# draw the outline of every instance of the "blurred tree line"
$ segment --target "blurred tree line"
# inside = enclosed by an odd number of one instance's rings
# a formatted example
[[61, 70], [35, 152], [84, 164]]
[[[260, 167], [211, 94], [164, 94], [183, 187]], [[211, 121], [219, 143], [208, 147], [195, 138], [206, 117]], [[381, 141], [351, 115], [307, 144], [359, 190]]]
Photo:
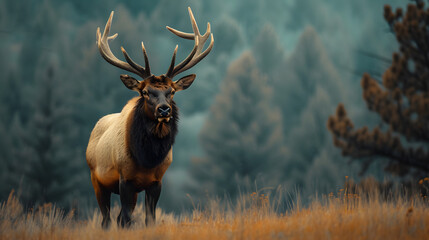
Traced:
[[[191, 165], [191, 171], [195, 180], [193, 193], [207, 192], [214, 195], [229, 195], [233, 200], [240, 191], [245, 192], [258, 186], [276, 188], [280, 183], [288, 189], [311, 187], [316, 188], [314, 178], [325, 177], [324, 181], [318, 183], [317, 189], [327, 189], [344, 177], [334, 173], [347, 167], [339, 161], [339, 154], [332, 146], [329, 134], [325, 129], [325, 120], [330, 115], [325, 109], [335, 109], [335, 102], [343, 98], [344, 90], [339, 76], [328, 57], [318, 36], [313, 28], [307, 28], [303, 33], [293, 54], [287, 57], [272, 25], [265, 25], [255, 39], [251, 52], [245, 52], [231, 64], [223, 81], [222, 86], [210, 110], [209, 116], [200, 134], [201, 143], [206, 156], [194, 159]], [[328, 92], [336, 92], [340, 95], [329, 95]], [[306, 174], [311, 174], [312, 178], [308, 178]], [[307, 66], [313, 70], [307, 71]]]
[[[289, 2], [278, 0], [205, 1], [193, 0], [127, 1], [120, 4], [113, 0], [99, 1], [56, 1], [48, 0], [18, 1], [6, 0], [0, 2], [0, 138], [0, 199], [5, 199], [12, 189], [20, 190], [22, 201], [29, 205], [52, 201], [63, 207], [96, 206], [85, 158], [85, 151], [90, 132], [98, 119], [107, 114], [120, 111], [128, 99], [136, 95], [123, 87], [118, 78], [122, 71], [112, 67], [101, 58], [95, 44], [95, 28], [104, 25], [110, 11], [115, 9], [112, 31], [120, 33], [111, 50], [119, 57], [121, 44], [139, 61], [143, 62], [139, 42], [144, 40], [154, 73], [161, 74], [167, 69], [175, 44], [180, 44], [178, 58], [184, 57], [193, 48], [192, 43], [180, 41], [165, 30], [166, 25], [190, 31], [186, 7], [191, 6], [202, 29], [207, 21], [211, 22], [215, 39], [214, 51], [193, 70], [197, 75], [197, 80], [189, 90], [175, 97], [181, 112], [180, 128], [174, 150], [174, 161], [164, 179], [160, 206], [169, 210], [177, 210], [189, 203], [185, 193], [202, 200], [207, 194], [234, 197], [242, 190], [282, 185], [289, 191], [299, 188], [310, 192], [330, 190], [341, 184], [345, 175], [353, 175], [356, 171], [342, 160], [340, 152], [333, 146], [331, 136], [326, 127], [326, 120], [340, 101], [354, 109], [359, 109], [358, 95], [354, 89], [353, 77], [341, 70], [339, 63], [358, 69], [366, 69], [368, 63], [348, 49], [343, 38], [352, 34], [339, 32], [362, 26], [365, 36], [348, 39], [351, 45], [366, 46], [370, 40], [380, 52], [392, 50], [391, 42], [374, 35], [380, 28], [371, 17], [361, 18], [368, 15], [368, 8], [375, 8], [379, 5], [370, 0], [354, 2], [350, 5], [340, 0], [331, 1], [318, 7], [313, 0]], [[337, 25], [343, 14], [351, 17], [350, 25]], [[355, 115], [359, 123], [367, 120], [374, 125], [377, 121], [370, 117]]]

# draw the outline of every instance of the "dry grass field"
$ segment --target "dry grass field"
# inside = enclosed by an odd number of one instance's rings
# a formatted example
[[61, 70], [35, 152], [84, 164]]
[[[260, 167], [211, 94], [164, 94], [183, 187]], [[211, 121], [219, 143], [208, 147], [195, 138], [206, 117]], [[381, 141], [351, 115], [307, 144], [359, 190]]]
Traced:
[[[204, 210], [195, 209], [192, 213], [175, 216], [163, 213], [159, 208], [157, 212], [158, 224], [152, 227], [144, 227], [143, 207], [138, 205], [133, 216], [134, 224], [130, 229], [122, 229], [117, 227], [114, 221], [110, 229], [104, 230], [100, 228], [101, 216], [98, 210], [86, 220], [75, 220], [73, 213], [66, 214], [62, 211], [49, 204], [25, 213], [19, 201], [12, 192], [7, 202], [1, 203], [0, 214], [0, 239], [162, 239], [429, 239], [429, 211], [427, 197], [416, 195], [406, 199], [400, 196], [391, 197], [387, 200], [375, 191], [371, 193], [347, 193], [347, 189], [313, 200], [307, 207], [301, 207], [298, 200], [293, 201], [291, 209], [283, 213], [278, 213], [275, 208], [276, 203], [263, 194], [253, 193], [244, 196], [233, 207], [222, 205], [217, 201], [212, 200]], [[117, 215], [120, 207], [116, 206], [112, 211], [112, 221]]]

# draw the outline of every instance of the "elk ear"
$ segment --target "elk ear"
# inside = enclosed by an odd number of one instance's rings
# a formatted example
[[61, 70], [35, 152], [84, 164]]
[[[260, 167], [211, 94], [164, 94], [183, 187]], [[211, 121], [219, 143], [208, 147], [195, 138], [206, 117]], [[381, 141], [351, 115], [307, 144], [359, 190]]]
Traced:
[[120, 77], [120, 78], [124, 84], [127, 88], [133, 90], [138, 91], [138, 87], [140, 82], [134, 78], [130, 76], [125, 74], [121, 74]]
[[196, 77], [196, 75], [195, 74], [191, 74], [186, 76], [185, 76], [174, 82], [174, 84], [176, 91], [179, 91], [187, 89], [192, 84]]

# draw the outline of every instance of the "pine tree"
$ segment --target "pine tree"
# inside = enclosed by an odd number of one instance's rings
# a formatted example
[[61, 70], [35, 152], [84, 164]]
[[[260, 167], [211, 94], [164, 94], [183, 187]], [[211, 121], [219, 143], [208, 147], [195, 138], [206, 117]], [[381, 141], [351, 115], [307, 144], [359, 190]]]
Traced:
[[270, 101], [271, 90], [267, 84], [266, 78], [260, 75], [253, 57], [250, 52], [245, 52], [239, 59], [232, 63], [218, 95], [210, 111], [209, 116], [200, 134], [202, 146], [207, 156], [192, 161], [192, 174], [199, 184], [198, 189], [200, 195], [205, 190], [222, 195], [226, 193], [233, 199], [237, 196], [239, 188], [243, 189], [254, 185], [255, 181], [259, 186], [274, 183], [278, 184], [278, 177], [271, 170], [278, 170], [272, 166], [280, 166], [286, 153], [283, 143], [281, 119], [280, 113], [277, 108], [272, 105]]
[[318, 34], [315, 29], [310, 26], [308, 26], [301, 35], [292, 55], [279, 65], [281, 66], [278, 73], [272, 73], [273, 79], [270, 79], [276, 91], [274, 91], [274, 102], [279, 104], [282, 113], [284, 130], [286, 136], [300, 121], [300, 115], [308, 104], [308, 102], [315, 93], [317, 88], [322, 88], [329, 93], [335, 93], [330, 95], [331, 100], [335, 102], [341, 101], [347, 93], [339, 75], [330, 58]]
[[274, 27], [270, 24], [266, 24], [255, 38], [252, 49], [255, 55], [256, 61], [262, 73], [267, 75], [271, 78], [277, 78], [276, 73], [280, 72], [280, 68], [284, 67], [285, 56], [285, 52], [278, 35]]
[[329, 117], [330, 112], [334, 111], [336, 106], [335, 102], [330, 94], [320, 86], [317, 86], [314, 94], [309, 97], [308, 103], [299, 116], [298, 124], [294, 126], [286, 137], [286, 145], [290, 150], [290, 156], [286, 159], [287, 165], [284, 171], [284, 176], [285, 186], [289, 189], [296, 187], [303, 190], [305, 194], [312, 194], [316, 191], [320, 193], [330, 191], [336, 186], [341, 185], [344, 180], [344, 175], [353, 175], [346, 163], [339, 162], [341, 159], [340, 151], [332, 145], [330, 133], [326, 128], [326, 124], [325, 119]]
[[398, 52], [393, 53], [392, 64], [384, 73], [381, 82], [365, 73], [360, 83], [363, 90], [363, 97], [369, 110], [376, 112], [384, 123], [370, 131], [367, 126], [355, 130], [352, 120], [347, 116], [344, 104], [339, 104], [335, 115], [330, 117], [328, 121], [328, 128], [332, 133], [335, 145], [342, 149], [343, 155], [358, 159], [362, 159], [363, 169], [367, 168], [378, 156], [389, 160], [385, 170], [402, 175], [408, 173], [410, 169], [429, 172], [429, 154], [428, 150], [429, 132], [429, 8], [425, 9], [423, 1], [416, 1], [416, 3], [408, 5], [405, 15], [403, 15], [403, 10], [399, 8], [394, 13], [388, 4], [384, 9], [384, 17], [395, 35], [400, 47]]
[[12, 169], [15, 175], [20, 175], [22, 180], [22, 200], [27, 204], [31, 205], [52, 202], [68, 208], [69, 198], [76, 190], [77, 176], [76, 165], [77, 161], [82, 161], [77, 155], [76, 149], [73, 145], [74, 129], [74, 125], [70, 120], [71, 113], [66, 104], [67, 95], [62, 94], [65, 86], [55, 75], [54, 68], [51, 66], [47, 69], [36, 75], [36, 80], [38, 91], [34, 92], [33, 112], [30, 117], [28, 124], [18, 133], [22, 143], [15, 147], [20, 147], [19, 151], [13, 151], [14, 155]]

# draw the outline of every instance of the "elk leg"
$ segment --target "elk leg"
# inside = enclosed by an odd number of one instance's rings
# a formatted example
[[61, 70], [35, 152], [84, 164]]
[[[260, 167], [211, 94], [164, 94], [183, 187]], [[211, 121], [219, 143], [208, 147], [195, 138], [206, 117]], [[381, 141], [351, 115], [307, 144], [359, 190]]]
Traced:
[[93, 173], [91, 171], [91, 179], [94, 189], [98, 204], [103, 217], [102, 223], [102, 227], [105, 229], [109, 227], [111, 222], [110, 215], [110, 204], [111, 192], [104, 188], [98, 181]]
[[156, 182], [145, 190], [145, 203], [146, 217], [145, 221], [146, 225], [147, 226], [155, 224], [156, 220], [156, 216], [155, 212], [157, 203], [161, 192], [161, 188], [162, 186], [161, 182]]
[[117, 223], [122, 227], [129, 227], [131, 224], [131, 215], [134, 210], [137, 200], [137, 194], [138, 194], [133, 183], [132, 182], [121, 179], [119, 183], [119, 190], [121, 205], [121, 210], [119, 215], [117, 219]]

